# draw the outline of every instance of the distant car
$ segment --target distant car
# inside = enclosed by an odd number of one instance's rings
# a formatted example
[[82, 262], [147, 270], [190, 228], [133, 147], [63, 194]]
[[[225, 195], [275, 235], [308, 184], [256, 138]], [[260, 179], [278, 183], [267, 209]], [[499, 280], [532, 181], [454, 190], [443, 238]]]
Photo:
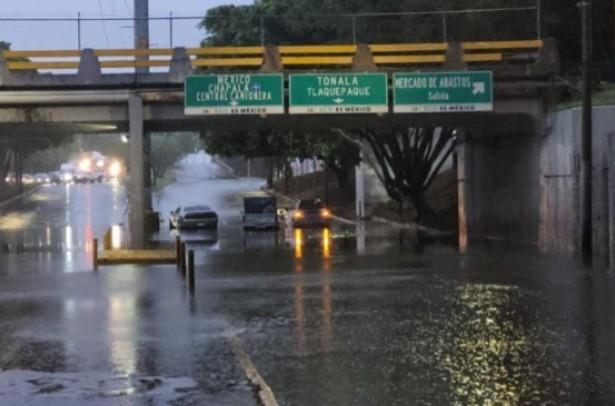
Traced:
[[243, 226], [245, 230], [264, 229], [278, 229], [279, 225], [278, 218], [277, 201], [274, 196], [244, 196]]
[[293, 226], [298, 228], [305, 227], [329, 227], [332, 214], [330, 210], [326, 208], [322, 202], [318, 199], [312, 200], [300, 200], [297, 204], [292, 216]]
[[35, 183], [40, 184], [47, 184], [51, 183], [51, 179], [49, 175], [44, 173], [38, 173], [33, 176], [34, 178]]
[[53, 184], [58, 184], [62, 183], [62, 176], [61, 172], [51, 172], [49, 175], [50, 182]]
[[29, 174], [23, 174], [22, 177], [22, 183], [25, 184], [32, 184], [36, 181], [35, 180], [33, 176]]
[[74, 182], [77, 183], [96, 183], [96, 182], [100, 183], [102, 182], [104, 178], [103, 174], [102, 174], [98, 172], [76, 172], [74, 175]]
[[208, 206], [190, 206], [186, 207], [179, 207], [170, 213], [169, 224], [169, 229], [196, 229], [200, 228], [209, 229], [216, 229], [218, 225], [218, 215]]

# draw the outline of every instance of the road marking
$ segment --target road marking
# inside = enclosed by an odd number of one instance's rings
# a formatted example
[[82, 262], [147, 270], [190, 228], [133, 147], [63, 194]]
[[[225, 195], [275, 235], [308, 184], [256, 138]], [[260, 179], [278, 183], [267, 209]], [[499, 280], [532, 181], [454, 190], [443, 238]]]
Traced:
[[232, 337], [230, 340], [232, 349], [236, 356], [237, 356], [247, 378], [254, 387], [258, 389], [258, 397], [262, 405], [267, 406], [278, 406], [278, 403], [272, 390], [262, 377], [243, 348], [240, 341], [237, 337]]

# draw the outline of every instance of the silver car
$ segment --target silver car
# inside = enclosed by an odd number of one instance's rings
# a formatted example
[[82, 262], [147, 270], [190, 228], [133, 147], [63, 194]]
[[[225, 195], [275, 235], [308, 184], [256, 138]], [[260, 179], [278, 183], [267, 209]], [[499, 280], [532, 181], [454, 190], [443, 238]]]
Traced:
[[169, 229], [196, 229], [200, 228], [207, 229], [217, 229], [218, 221], [218, 215], [208, 206], [190, 206], [186, 207], [179, 207], [174, 211], [171, 212], [169, 222]]

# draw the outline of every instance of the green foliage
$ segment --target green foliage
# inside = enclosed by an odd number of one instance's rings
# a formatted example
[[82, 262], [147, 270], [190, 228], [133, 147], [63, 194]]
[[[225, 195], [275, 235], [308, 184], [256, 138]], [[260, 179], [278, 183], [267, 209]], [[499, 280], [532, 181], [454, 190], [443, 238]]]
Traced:
[[209, 9], [206, 16], [199, 25], [200, 28], [204, 28], [209, 34], [202, 42], [202, 46], [243, 45], [255, 45], [259, 43], [260, 39], [260, 29], [259, 20], [254, 11], [254, 6], [244, 6], [226, 5]]
[[283, 166], [288, 159], [300, 159], [317, 158], [323, 161], [336, 175], [341, 187], [345, 186], [349, 173], [359, 162], [359, 149], [355, 144], [331, 131], [308, 132], [296, 131], [289, 132], [271, 131], [248, 132], [244, 131], [228, 132], [215, 131], [207, 133], [204, 137], [204, 145], [205, 151], [212, 155], [216, 155], [228, 157], [237, 156], [243, 156], [247, 158], [279, 158], [276, 166]]
[[[200, 25], [207, 30], [205, 45], [259, 45], [261, 38], [261, 16], [264, 29], [264, 39], [267, 44], [284, 44], [349, 43], [353, 40], [353, 19], [350, 15], [340, 16], [340, 14], [415, 11], [426, 11], [523, 7], [535, 7], [535, 0], [310, 0], [258, 0], [251, 6], [222, 6], [210, 9]], [[447, 39], [454, 41], [522, 39], [536, 38], [536, 16], [533, 10], [510, 12], [497, 12], [448, 15], [447, 20]], [[376, 17], [360, 16], [355, 19], [357, 41], [363, 43], [441, 41], [444, 34], [441, 16], [382, 16]], [[542, 0], [543, 36], [557, 38], [562, 59], [566, 64], [578, 64], [580, 57], [580, 14], [576, 0]], [[614, 0], [593, 0], [594, 10], [593, 17], [596, 61], [614, 60], [615, 51]]]

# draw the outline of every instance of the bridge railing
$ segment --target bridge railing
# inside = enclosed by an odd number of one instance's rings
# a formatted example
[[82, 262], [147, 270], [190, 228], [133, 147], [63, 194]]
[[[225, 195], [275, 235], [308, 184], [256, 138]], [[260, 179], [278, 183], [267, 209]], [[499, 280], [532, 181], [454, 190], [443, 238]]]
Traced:
[[[246, 27], [251, 34], [243, 39], [242, 45], [263, 45], [294, 42], [292, 31], [301, 26], [316, 24], [323, 29], [319, 32], [320, 42], [332, 44], [347, 44], [397, 42], [399, 38], [411, 38], [415, 42], [441, 42], [542, 38], [542, 13], [541, 0], [523, 0], [523, 6], [412, 10], [397, 12], [379, 12], [303, 14], [299, 15], [234, 14], [228, 15], [214, 14], [206, 15], [160, 15], [147, 18], [150, 29], [150, 47], [172, 47], [198, 42], [208, 36], [207, 30], [210, 26], [236, 24]], [[93, 48], [128, 48], [134, 45], [132, 29], [140, 19], [128, 16], [105, 16], [103, 12], [112, 10], [101, 9], [101, 16], [85, 15], [81, 13], [59, 17], [22, 17], [0, 16], [0, 39], [21, 48], [35, 47], [49, 49], [74, 48], [78, 49]], [[127, 8], [126, 13], [132, 14]]]
[[[90, 50], [101, 69], [152, 68], [170, 68], [179, 54], [188, 59], [192, 69], [220, 68], [225, 69], [258, 69], [267, 67], [271, 70], [316, 69], [334, 66], [341, 68], [355, 66], [357, 59], [362, 59], [366, 68], [388, 69], [417, 66], [438, 66], [443, 64], [449, 59], [452, 51], [456, 51], [460, 62], [467, 64], [525, 64], [535, 62], [544, 46], [544, 40], [536, 40], [447, 43], [443, 42], [357, 45], [317, 45], [299, 46], [295, 45], [275, 46], [172, 48], [146, 49], [100, 49]], [[52, 70], [56, 71], [77, 70], [82, 62], [84, 51], [74, 50], [8, 50], [3, 52], [2, 56], [9, 71], [23, 71]]]

